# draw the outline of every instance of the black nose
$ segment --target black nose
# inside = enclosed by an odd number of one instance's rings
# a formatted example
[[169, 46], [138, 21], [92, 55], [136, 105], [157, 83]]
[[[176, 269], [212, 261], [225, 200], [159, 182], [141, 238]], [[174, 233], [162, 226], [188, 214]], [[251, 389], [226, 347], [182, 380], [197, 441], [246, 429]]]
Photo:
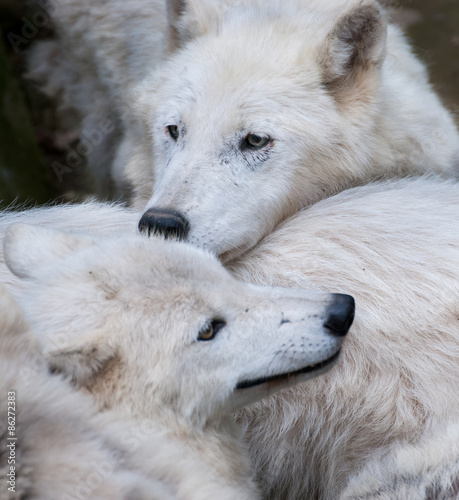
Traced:
[[189, 223], [185, 216], [179, 212], [171, 209], [151, 208], [144, 213], [139, 222], [138, 227], [140, 232], [146, 234], [147, 236], [154, 235], [161, 235], [165, 237], [165, 239], [185, 239], [189, 230]]
[[345, 294], [334, 294], [334, 299], [327, 312], [327, 316], [324, 322], [324, 326], [330, 330], [333, 335], [340, 336], [345, 336], [353, 322], [355, 311], [355, 302], [353, 297]]

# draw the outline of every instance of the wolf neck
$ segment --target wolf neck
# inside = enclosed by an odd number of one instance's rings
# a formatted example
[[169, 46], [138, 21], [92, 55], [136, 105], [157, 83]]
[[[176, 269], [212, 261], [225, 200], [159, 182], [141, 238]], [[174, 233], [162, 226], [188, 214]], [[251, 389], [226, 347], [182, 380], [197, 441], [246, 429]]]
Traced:
[[[193, 459], [197, 459], [205, 464], [216, 482], [224, 485], [225, 489], [234, 487], [238, 500], [255, 500], [259, 498], [258, 489], [255, 484], [248, 457], [248, 452], [242, 438], [242, 431], [234, 422], [231, 416], [226, 417], [217, 422], [208, 423], [203, 429], [197, 429], [193, 426], [185, 423], [174, 417], [163, 413], [152, 417], [148, 422], [166, 434], [183, 449], [184, 453]], [[241, 486], [246, 494], [241, 496]]]
[[[254, 481], [248, 457], [248, 452], [242, 437], [242, 431], [231, 416], [221, 417], [201, 427], [179, 416], [174, 411], [167, 409], [161, 404], [150, 406], [147, 419], [144, 410], [135, 409], [130, 405], [109, 399], [101, 398], [101, 392], [89, 391], [95, 399], [100, 411], [110, 410], [119, 412], [137, 428], [145, 429], [149, 432], [165, 434], [192, 460], [202, 462], [206, 468], [204, 476], [216, 484], [221, 485], [225, 492], [231, 492], [234, 488], [234, 498], [241, 500], [257, 500], [260, 496]], [[113, 394], [109, 391], [103, 391], [104, 394]]]
[[[439, 112], [440, 107], [438, 97], [431, 91], [426, 70], [420, 62], [411, 57], [402, 57], [403, 52], [410, 52], [399, 29], [391, 25], [388, 30], [387, 47], [387, 54], [381, 70], [379, 102], [375, 103], [378, 109], [373, 126], [377, 132], [373, 149], [372, 160], [375, 165], [383, 166], [385, 175], [404, 175], [408, 173], [433, 171], [440, 174], [450, 174], [453, 169], [459, 166], [459, 146], [456, 140], [457, 128], [448, 112]], [[410, 61], [409, 71], [401, 65], [406, 61]], [[419, 106], [420, 95], [423, 100], [423, 106]]]

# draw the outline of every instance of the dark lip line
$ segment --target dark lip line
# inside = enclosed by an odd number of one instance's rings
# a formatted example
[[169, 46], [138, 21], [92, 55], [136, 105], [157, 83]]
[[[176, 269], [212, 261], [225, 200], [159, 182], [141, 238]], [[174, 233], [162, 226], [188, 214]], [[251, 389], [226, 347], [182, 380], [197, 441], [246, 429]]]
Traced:
[[317, 363], [313, 366], [309, 366], [295, 371], [277, 375], [239, 382], [236, 387], [236, 390], [249, 388], [255, 386], [263, 384], [268, 382], [281, 380], [284, 379], [301, 374], [310, 373], [319, 370], [324, 367], [333, 362], [338, 358], [341, 351], [340, 349], [332, 356], [321, 362]]

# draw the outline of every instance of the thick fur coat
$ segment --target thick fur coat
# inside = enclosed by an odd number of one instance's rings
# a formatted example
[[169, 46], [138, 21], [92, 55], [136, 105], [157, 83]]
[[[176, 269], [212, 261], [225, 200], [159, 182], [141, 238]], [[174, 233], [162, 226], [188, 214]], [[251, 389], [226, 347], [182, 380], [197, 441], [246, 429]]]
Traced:
[[[133, 426], [112, 414], [98, 416], [96, 408], [89, 397], [76, 392], [69, 383], [57, 376], [51, 375], [36, 338], [29, 329], [18, 306], [2, 286], [0, 290], [0, 384], [3, 395], [0, 404], [1, 414], [5, 420], [0, 427], [2, 446], [0, 457], [2, 484], [0, 490], [0, 500], [17, 500], [25, 498], [36, 500], [82, 500], [88, 498], [96, 498], [102, 500], [127, 500], [135, 497], [141, 500], [176, 500], [177, 498], [158, 473], [155, 480], [152, 473], [146, 475], [141, 458], [146, 458], [139, 443], [142, 438], [148, 441], [147, 448], [168, 451], [162, 458], [174, 464], [181, 456], [178, 451], [174, 453], [166, 439], [157, 432], [144, 436]], [[14, 392], [15, 396], [6, 397]]]
[[344, 492], [340, 495], [339, 500], [417, 500], [422, 499], [455, 500], [459, 499], [459, 426], [457, 420], [444, 428], [440, 427], [433, 432], [428, 432], [418, 441], [413, 444], [402, 442], [387, 452], [383, 452], [370, 461], [360, 474], [352, 477]]
[[459, 186], [451, 182], [420, 178], [386, 182], [355, 188], [318, 203], [287, 221], [251, 251], [228, 266], [237, 278], [261, 284], [336, 291], [352, 294], [356, 300], [356, 319], [343, 349], [342, 360], [331, 374], [278, 395], [241, 413], [240, 418], [248, 430], [253, 461], [266, 496], [273, 499], [336, 498], [351, 476], [382, 449], [398, 446], [398, 441], [415, 443], [421, 435], [451, 419], [459, 419], [459, 347], [458, 324], [459, 283], [457, 265], [459, 258]]

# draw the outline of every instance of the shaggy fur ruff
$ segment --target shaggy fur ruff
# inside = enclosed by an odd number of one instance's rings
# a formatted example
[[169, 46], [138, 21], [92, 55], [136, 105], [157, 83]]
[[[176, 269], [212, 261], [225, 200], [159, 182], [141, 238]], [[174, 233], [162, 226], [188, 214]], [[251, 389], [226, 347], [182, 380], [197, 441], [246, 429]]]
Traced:
[[427, 434], [413, 444], [402, 442], [395, 446], [388, 452], [383, 452], [367, 464], [359, 474], [352, 477], [344, 492], [340, 495], [339, 500], [413, 500], [425, 499], [446, 500], [457, 500], [459, 496], [459, 426], [457, 421]]
[[336, 498], [351, 476], [383, 449], [389, 449], [400, 441], [415, 444], [424, 432], [433, 431], [444, 422], [459, 419], [459, 335], [459, 285], [457, 265], [459, 258], [459, 186], [452, 182], [421, 178], [378, 183], [349, 190], [318, 203], [288, 220], [250, 252], [228, 266], [237, 278], [260, 284], [337, 291], [353, 295], [356, 300], [356, 318], [343, 349], [343, 356], [336, 369], [323, 377], [276, 396], [241, 413], [239, 419], [247, 428], [253, 462], [266, 497], [274, 499]]

